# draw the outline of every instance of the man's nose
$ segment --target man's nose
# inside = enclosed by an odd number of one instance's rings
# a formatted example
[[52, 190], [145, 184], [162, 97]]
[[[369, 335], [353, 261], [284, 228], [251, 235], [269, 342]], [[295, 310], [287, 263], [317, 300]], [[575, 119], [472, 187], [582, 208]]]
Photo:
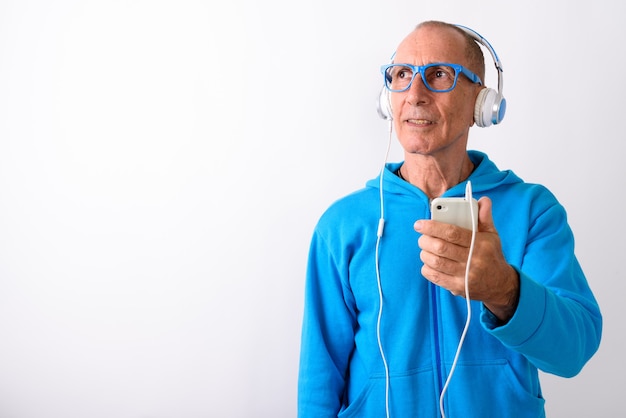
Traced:
[[431, 92], [426, 86], [422, 78], [421, 73], [415, 75], [412, 83], [407, 91], [407, 101], [413, 104], [416, 104], [424, 102]]

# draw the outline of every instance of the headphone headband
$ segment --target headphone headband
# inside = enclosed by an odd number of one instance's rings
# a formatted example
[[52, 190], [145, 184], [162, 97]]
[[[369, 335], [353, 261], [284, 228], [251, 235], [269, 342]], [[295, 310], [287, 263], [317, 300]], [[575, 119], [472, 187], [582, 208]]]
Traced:
[[461, 25], [456, 24], [455, 26], [462, 30], [482, 45], [489, 51], [491, 55], [498, 73], [498, 89], [502, 91], [502, 82], [501, 75], [503, 71], [502, 65], [498, 56], [494, 49], [491, 45], [484, 37], [474, 30], [468, 27]]

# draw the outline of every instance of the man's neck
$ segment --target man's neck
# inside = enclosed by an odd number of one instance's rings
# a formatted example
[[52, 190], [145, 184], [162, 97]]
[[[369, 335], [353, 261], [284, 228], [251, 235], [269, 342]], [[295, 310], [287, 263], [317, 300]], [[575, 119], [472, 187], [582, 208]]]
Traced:
[[467, 179], [474, 169], [474, 165], [465, 151], [463, 154], [455, 158], [442, 159], [432, 156], [428, 156], [413, 154], [409, 154], [405, 155], [405, 161], [400, 170], [402, 177], [415, 186], [419, 188], [431, 199], [440, 196], [448, 190]]

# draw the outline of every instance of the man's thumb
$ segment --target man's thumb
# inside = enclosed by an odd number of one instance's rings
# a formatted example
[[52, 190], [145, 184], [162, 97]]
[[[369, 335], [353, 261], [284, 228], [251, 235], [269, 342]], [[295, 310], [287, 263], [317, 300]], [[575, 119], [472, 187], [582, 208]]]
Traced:
[[482, 232], [497, 232], [493, 221], [492, 210], [492, 202], [489, 197], [483, 196], [478, 201], [478, 230]]

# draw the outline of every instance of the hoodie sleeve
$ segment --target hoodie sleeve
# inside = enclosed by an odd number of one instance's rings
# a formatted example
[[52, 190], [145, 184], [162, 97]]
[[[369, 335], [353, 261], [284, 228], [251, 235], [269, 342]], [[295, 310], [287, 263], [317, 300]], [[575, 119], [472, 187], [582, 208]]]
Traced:
[[574, 254], [574, 240], [572, 232], [567, 222], [565, 210], [550, 193], [544, 193], [533, 206], [536, 216], [531, 216], [529, 231], [521, 265], [516, 267], [520, 278], [520, 297], [516, 313], [506, 325], [499, 326], [494, 316], [483, 306], [481, 320], [484, 327], [507, 347], [520, 353], [538, 368], [546, 372], [565, 377], [571, 377], [577, 374], [597, 350], [601, 339], [602, 319], [599, 307], [589, 287], [583, 272]]
[[354, 345], [355, 312], [349, 300], [351, 293], [341, 279], [342, 271], [324, 239], [316, 230], [311, 244], [306, 278], [304, 314], [301, 341], [300, 364], [298, 388], [298, 418], [316, 417], [336, 417], [341, 408], [349, 359]]

